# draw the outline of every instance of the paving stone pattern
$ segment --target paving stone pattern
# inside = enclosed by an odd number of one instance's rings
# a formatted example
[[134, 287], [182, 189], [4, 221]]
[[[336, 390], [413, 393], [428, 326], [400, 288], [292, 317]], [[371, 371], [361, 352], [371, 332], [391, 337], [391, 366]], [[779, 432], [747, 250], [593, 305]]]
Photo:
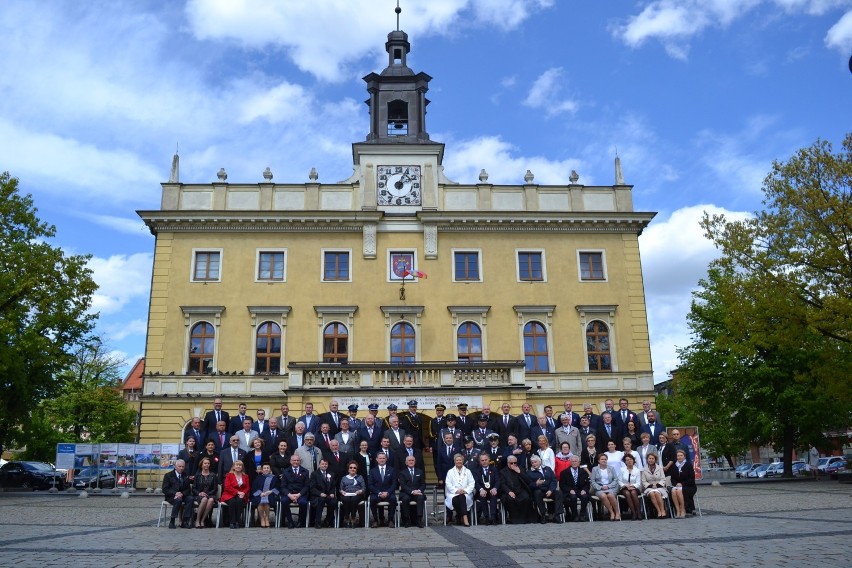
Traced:
[[701, 566], [846, 567], [852, 565], [852, 486], [820, 481], [700, 486], [698, 497], [705, 516], [678, 520], [659, 520], [461, 528], [438, 525], [423, 529], [219, 529], [191, 530], [155, 528], [161, 498], [137, 493], [125, 500], [115, 496], [92, 496], [85, 500], [72, 495], [0, 493], [0, 566], [96, 566], [100, 567], [217, 566], [370, 567], [383, 566], [429, 568], [584, 566], [599, 564], [633, 567], [647, 563], [665, 566]]

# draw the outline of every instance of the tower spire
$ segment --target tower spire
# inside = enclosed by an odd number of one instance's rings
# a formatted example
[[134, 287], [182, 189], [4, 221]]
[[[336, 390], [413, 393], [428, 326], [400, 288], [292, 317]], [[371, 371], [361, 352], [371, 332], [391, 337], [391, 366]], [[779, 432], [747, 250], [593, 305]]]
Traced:
[[399, 4], [399, 0], [397, 0], [397, 5], [395, 9], [396, 17], [396, 31], [400, 31], [400, 18], [401, 8]]

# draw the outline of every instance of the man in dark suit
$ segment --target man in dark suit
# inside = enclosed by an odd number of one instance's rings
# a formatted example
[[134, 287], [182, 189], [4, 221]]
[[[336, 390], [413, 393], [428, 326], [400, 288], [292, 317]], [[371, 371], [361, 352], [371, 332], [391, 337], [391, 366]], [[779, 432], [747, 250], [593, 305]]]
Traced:
[[500, 474], [501, 498], [505, 509], [509, 516], [509, 523], [514, 524], [524, 524], [530, 519], [532, 499], [524, 471], [519, 468], [517, 456], [509, 456], [507, 460], [507, 466]]
[[603, 422], [596, 435], [596, 444], [598, 452], [604, 452], [608, 451], [608, 441], [614, 441], [616, 445], [616, 450], [622, 446], [622, 437], [620, 429], [615, 425], [611, 414], [607, 412], [602, 413]]
[[537, 417], [533, 414], [531, 405], [525, 402], [522, 406], [522, 413], [517, 418], [517, 435], [519, 443], [526, 439], [532, 440], [532, 428], [537, 425]]
[[257, 432], [259, 437], [263, 438], [264, 433], [267, 433], [269, 429], [269, 424], [266, 419], [265, 410], [257, 410], [257, 420], [252, 423], [251, 429]]
[[329, 434], [332, 438], [340, 431], [339, 424], [340, 420], [343, 416], [339, 410], [339, 403], [336, 399], [329, 402], [329, 411], [320, 415], [320, 423], [329, 425]]
[[339, 441], [335, 439], [330, 441], [328, 452], [324, 454], [324, 456], [329, 465], [329, 469], [335, 477], [335, 479], [340, 480], [343, 476], [347, 474], [347, 468], [348, 462], [354, 457], [349, 453], [341, 452], [339, 446]]
[[384, 513], [379, 511], [377, 506], [378, 502], [388, 502], [388, 515], [387, 526], [392, 527], [397, 506], [397, 499], [395, 493], [398, 481], [398, 476], [394, 469], [387, 465], [384, 453], [379, 453], [376, 457], [377, 465], [371, 468], [367, 482], [370, 492], [370, 508], [373, 520], [369, 526], [374, 529], [381, 524], [385, 524]]
[[281, 432], [285, 440], [293, 436], [295, 432], [295, 425], [297, 421], [295, 417], [289, 415], [289, 404], [281, 404], [281, 414], [277, 420], [278, 428]]
[[328, 451], [330, 441], [334, 439], [334, 437], [331, 433], [331, 425], [323, 421], [320, 426], [320, 431], [316, 434], [315, 445], [324, 453]]
[[304, 424], [300, 422], [296, 422], [295, 428], [294, 435], [288, 439], [288, 453], [292, 454], [300, 447], [304, 444], [304, 437], [306, 433], [305, 431]]
[[430, 419], [428, 415], [418, 412], [418, 403], [415, 399], [408, 401], [408, 411], [399, 415], [400, 421], [400, 427], [408, 434], [413, 435], [414, 447], [421, 450], [424, 448], [425, 431]]
[[480, 455], [488, 457], [489, 463], [491, 466], [498, 470], [503, 468], [505, 463], [505, 456], [503, 450], [500, 446], [500, 436], [495, 432], [488, 436], [489, 445], [484, 449]]
[[433, 455], [438, 487], [443, 487], [448, 472], [454, 465], [453, 456], [462, 451], [452, 433], [448, 431], [444, 431], [443, 441], [437, 447]]
[[533, 442], [533, 448], [538, 448], [538, 443], [537, 441], [539, 436], [543, 435], [547, 438], [548, 444], [551, 448], [555, 445], [556, 441], [555, 431], [548, 422], [546, 415], [540, 415], [537, 420], [537, 424], [532, 428], [530, 440]]
[[621, 398], [619, 401], [619, 408], [613, 415], [613, 423], [617, 425], [622, 433], [627, 432], [627, 422], [633, 422], [637, 433], [641, 430], [642, 425], [636, 413], [629, 409], [629, 401], [625, 398]]
[[240, 442], [238, 434], [232, 434], [229, 439], [230, 443], [230, 447], [223, 449], [220, 453], [218, 479], [219, 485], [223, 485], [225, 475], [230, 472], [233, 465], [236, 461], [242, 461], [246, 454], [246, 452], [240, 448]]
[[218, 453], [229, 446], [229, 439], [230, 435], [227, 431], [227, 424], [223, 419], [216, 424], [215, 429], [208, 434], [207, 441], [213, 441], [215, 445], [215, 451]]
[[298, 418], [298, 422], [303, 422], [305, 425], [305, 429], [306, 433], [311, 433], [316, 435], [319, 432], [321, 421], [318, 415], [314, 413], [314, 404], [308, 401], [305, 405], [305, 414]]
[[229, 427], [229, 433], [232, 434], [239, 431], [239, 430], [243, 429], [243, 423], [246, 418], [253, 421], [251, 417], [247, 413], [247, 405], [244, 403], [239, 403], [239, 410], [238, 414], [230, 418]]
[[462, 429], [458, 427], [457, 418], [455, 414], [450, 413], [446, 415], [446, 424], [439, 434], [439, 440], [435, 443], [439, 445], [443, 442], [445, 433], [449, 432], [453, 434], [454, 443], [460, 448], [463, 447], [464, 439], [467, 433]]
[[489, 420], [488, 416], [480, 414], [478, 418], [478, 427], [471, 432], [475, 446], [483, 452], [489, 445], [488, 437], [495, 432], [489, 428]]
[[353, 432], [357, 432], [360, 428], [364, 421], [356, 416], [359, 410], [359, 405], [355, 404], [350, 404], [347, 408], [348, 412], [349, 424], [350, 428]]
[[395, 463], [391, 465], [399, 471], [405, 464], [407, 456], [411, 456], [415, 457], [415, 466], [422, 471], [426, 468], [425, 467], [422, 450], [416, 447], [414, 436], [409, 433], [406, 433], [401, 447], [394, 450], [395, 458]]
[[229, 413], [222, 410], [222, 402], [221, 398], [215, 398], [213, 402], [213, 410], [208, 411], [206, 414], [202, 425], [204, 430], [208, 435], [217, 430], [217, 423], [220, 421], [224, 421], [226, 425], [226, 430], [230, 419]]
[[399, 425], [399, 419], [397, 415], [393, 415], [388, 418], [389, 426], [382, 435], [384, 437], [390, 440], [390, 447], [394, 450], [402, 446], [403, 439], [406, 433]]
[[310, 486], [311, 506], [313, 513], [314, 523], [314, 527], [318, 529], [322, 528], [322, 508], [326, 507], [326, 516], [324, 526], [328, 527], [332, 527], [334, 522], [335, 510], [337, 506], [336, 487], [336, 481], [337, 479], [328, 467], [328, 462], [326, 458], [321, 458], [318, 469], [311, 474], [310, 479]]
[[189, 424], [188, 424], [184, 430], [182, 440], [184, 441], [189, 437], [195, 438], [196, 442], [196, 450], [199, 451], [203, 448], [206, 441], [206, 434], [202, 428], [201, 417], [193, 417]]
[[578, 428], [579, 433], [581, 442], [581, 449], [586, 447], [586, 438], [590, 435], [597, 435], [597, 430], [591, 427], [590, 424], [589, 418], [586, 414], [580, 417], [580, 422]]
[[468, 409], [468, 403], [461, 403], [457, 405], [457, 427], [463, 431], [465, 435], [469, 434], [476, 425], [470, 416], [467, 415]]
[[271, 455], [273, 453], [277, 453], [278, 449], [278, 443], [283, 440], [286, 441], [286, 440], [281, 432], [278, 428], [277, 419], [275, 418], [270, 418], [268, 422], [268, 427], [261, 435], [261, 437], [264, 441], [264, 449], [267, 450], [267, 455]]
[[601, 417], [593, 412], [593, 406], [589, 403], [584, 403], [583, 407], [584, 409], [584, 416], [588, 417], [589, 426], [593, 432], [597, 432], [597, 430], [602, 423]]
[[653, 409], [647, 412], [647, 424], [643, 425], [641, 429], [641, 433], [650, 433], [652, 441], [658, 440], [660, 432], [665, 432], [666, 430], [665, 426], [657, 420], [656, 412]]
[[[530, 470], [526, 472], [527, 479], [542, 525], [549, 520], [556, 521], [562, 514], [564, 510], [563, 496], [558, 486], [558, 482], [552, 469], [546, 466], [542, 466], [540, 457], [536, 455], [530, 459], [532, 466]], [[546, 504], [544, 501], [545, 498], [554, 500], [554, 514], [552, 517], [548, 512]]]
[[296, 528], [296, 524], [293, 519], [290, 504], [298, 504], [299, 526], [303, 526], [306, 520], [307, 509], [309, 502], [309, 495], [310, 483], [308, 471], [301, 466], [301, 458], [295, 454], [290, 457], [290, 467], [283, 470], [282, 475], [280, 500], [287, 524], [290, 529]]
[[[564, 497], [564, 502], [568, 509], [568, 521], [588, 520], [587, 513], [587, 507], [590, 497], [590, 479], [589, 474], [584, 468], [580, 468], [580, 459], [579, 454], [573, 454], [571, 458], [571, 466], [561, 472], [559, 483], [560, 489]], [[578, 511], [578, 499], [580, 503]]]
[[375, 415], [369, 414], [365, 417], [364, 422], [359, 431], [359, 439], [368, 441], [368, 449], [370, 454], [374, 454], [379, 448], [383, 432], [380, 424], [376, 423]]
[[[416, 525], [423, 529], [424, 525], [425, 491], [425, 475], [423, 469], [416, 467], [416, 458], [412, 455], [405, 458], [404, 466], [399, 473], [398, 481], [400, 490], [401, 525], [405, 527]], [[411, 518], [410, 501], [416, 501], [416, 520]]]
[[183, 507], [182, 528], [190, 528], [190, 521], [193, 511], [193, 507], [194, 499], [192, 494], [189, 476], [184, 474], [185, 462], [180, 459], [176, 461], [174, 470], [166, 473], [163, 478], [162, 489], [165, 500], [172, 505], [172, 510], [169, 525], [170, 530], [176, 528], [176, 519], [182, 506]]
[[491, 465], [487, 454], [480, 454], [478, 467], [472, 471], [475, 482], [474, 496], [477, 502], [479, 516], [485, 517], [485, 522], [489, 525], [496, 524], [497, 502], [500, 486], [500, 479], [497, 468]]
[[511, 409], [511, 405], [505, 402], [501, 407], [502, 414], [494, 421], [493, 428], [500, 436], [500, 442], [501, 446], [505, 446], [507, 443], [509, 434], [513, 434], [517, 435], [518, 426], [516, 417], [510, 414]]
[[580, 415], [572, 410], [573, 404], [571, 400], [566, 400], [563, 404], [564, 411], [560, 414], [571, 414], [571, 420], [570, 424], [574, 427], [579, 427]]
[[374, 455], [373, 457], [374, 461], [378, 455], [383, 454], [386, 459], [386, 465], [398, 471], [399, 464], [397, 462], [398, 456], [395, 450], [392, 449], [390, 443], [390, 439], [386, 437], [383, 437], [380, 443], [380, 447]]

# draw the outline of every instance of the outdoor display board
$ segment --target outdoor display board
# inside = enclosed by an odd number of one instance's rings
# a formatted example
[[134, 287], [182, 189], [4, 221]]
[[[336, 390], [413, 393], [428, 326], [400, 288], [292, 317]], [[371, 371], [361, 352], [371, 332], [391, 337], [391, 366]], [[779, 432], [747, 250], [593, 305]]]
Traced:
[[93, 467], [114, 472], [117, 487], [133, 487], [137, 472], [150, 472], [155, 475], [150, 480], [161, 478], [158, 472], [172, 469], [183, 445], [175, 444], [147, 444], [113, 443], [92, 444], [57, 443], [55, 464], [57, 469], [76, 470]]

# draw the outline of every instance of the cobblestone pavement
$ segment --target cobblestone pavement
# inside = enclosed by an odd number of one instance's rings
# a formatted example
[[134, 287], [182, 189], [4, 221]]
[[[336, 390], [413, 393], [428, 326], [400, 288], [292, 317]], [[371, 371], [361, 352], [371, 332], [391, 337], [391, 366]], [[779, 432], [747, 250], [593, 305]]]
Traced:
[[852, 486], [823, 481], [701, 486], [698, 494], [704, 517], [614, 523], [608, 522], [462, 528], [438, 526], [421, 529], [312, 529], [173, 530], [155, 528], [161, 498], [136, 493], [126, 500], [115, 496], [92, 496], [85, 500], [72, 495], [0, 493], [0, 566], [146, 566], [247, 566], [290, 565], [302, 568], [333, 565], [337, 568], [375, 566], [444, 567], [577, 566], [603, 562], [613, 566], [634, 566], [650, 562], [664, 566], [795, 566], [848, 567], [852, 553]]

